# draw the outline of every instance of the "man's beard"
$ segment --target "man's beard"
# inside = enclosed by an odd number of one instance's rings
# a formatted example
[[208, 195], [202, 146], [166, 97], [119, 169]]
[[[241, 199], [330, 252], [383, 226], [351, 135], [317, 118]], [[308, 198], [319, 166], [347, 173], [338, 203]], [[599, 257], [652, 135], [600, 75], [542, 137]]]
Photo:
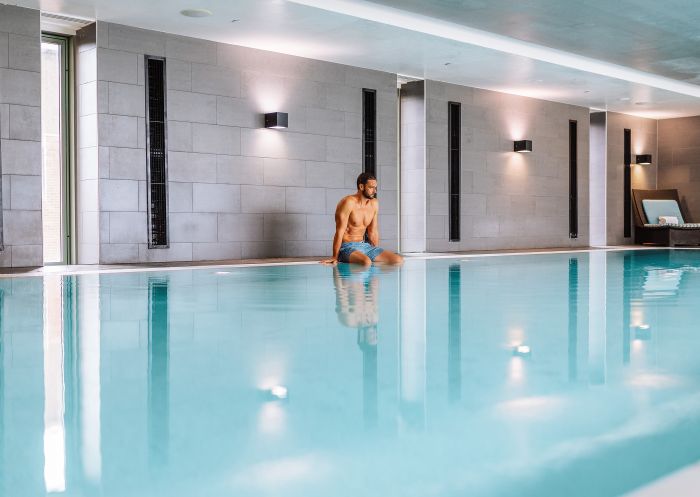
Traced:
[[363, 196], [368, 199], [372, 199], [375, 198], [376, 194], [369, 194], [365, 191], [363, 189]]

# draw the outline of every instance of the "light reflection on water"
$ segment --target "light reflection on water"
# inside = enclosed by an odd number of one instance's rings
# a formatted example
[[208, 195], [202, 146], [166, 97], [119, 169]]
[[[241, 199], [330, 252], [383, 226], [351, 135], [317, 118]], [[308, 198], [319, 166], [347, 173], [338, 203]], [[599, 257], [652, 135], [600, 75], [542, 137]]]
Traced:
[[561, 496], [620, 495], [700, 459], [700, 415], [697, 304], [700, 294], [700, 251], [603, 252], [471, 259], [409, 260], [402, 268], [290, 266], [69, 276], [0, 279], [0, 496], [59, 494], [72, 495], [198, 495], [381, 496], [388, 495]]

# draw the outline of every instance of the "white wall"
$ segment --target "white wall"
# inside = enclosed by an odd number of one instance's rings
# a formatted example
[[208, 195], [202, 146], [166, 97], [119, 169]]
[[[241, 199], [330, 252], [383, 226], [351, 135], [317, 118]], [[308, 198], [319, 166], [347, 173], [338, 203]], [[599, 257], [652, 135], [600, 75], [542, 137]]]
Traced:
[[98, 137], [97, 126], [98, 113], [97, 94], [97, 52], [95, 23], [80, 30], [75, 37], [75, 48], [76, 86], [75, 90], [76, 116], [76, 173], [75, 178], [77, 254], [77, 264], [96, 264], [100, 262], [99, 254], [100, 244], [100, 213], [98, 197], [99, 189]]
[[606, 233], [607, 221], [606, 217], [607, 179], [606, 169], [607, 145], [607, 112], [596, 112], [591, 114], [590, 125], [590, 144], [589, 148], [590, 162], [590, 246], [606, 246], [607, 238]]
[[415, 81], [403, 85], [401, 91], [401, 171], [400, 192], [401, 228], [400, 232], [401, 240], [401, 251], [406, 252], [424, 252], [426, 248], [426, 193], [425, 188], [426, 176], [425, 163], [426, 159], [425, 114], [425, 83], [421, 81]]

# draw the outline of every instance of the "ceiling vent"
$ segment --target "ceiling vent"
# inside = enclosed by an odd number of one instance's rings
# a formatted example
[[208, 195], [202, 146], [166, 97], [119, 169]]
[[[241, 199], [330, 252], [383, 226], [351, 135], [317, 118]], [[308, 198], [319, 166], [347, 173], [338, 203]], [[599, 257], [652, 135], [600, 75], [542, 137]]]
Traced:
[[80, 29], [94, 22], [94, 20], [46, 12], [41, 12], [41, 28], [42, 32], [59, 33], [57, 34], [74, 35]]

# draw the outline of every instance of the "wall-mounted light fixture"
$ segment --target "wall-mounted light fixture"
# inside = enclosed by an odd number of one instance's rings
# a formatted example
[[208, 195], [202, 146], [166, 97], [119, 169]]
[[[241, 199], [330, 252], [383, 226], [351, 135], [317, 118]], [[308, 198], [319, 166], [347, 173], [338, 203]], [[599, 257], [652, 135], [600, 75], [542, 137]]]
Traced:
[[532, 152], [532, 141], [530, 140], [516, 140], [518, 141], [514, 141], [514, 152]]
[[265, 119], [265, 128], [278, 129], [284, 129], [288, 128], [288, 114], [283, 112], [274, 112], [270, 113], [266, 113], [264, 117]]
[[641, 165], [650, 165], [652, 162], [652, 155], [650, 154], [645, 154], [641, 155], [636, 155], [636, 164]]

